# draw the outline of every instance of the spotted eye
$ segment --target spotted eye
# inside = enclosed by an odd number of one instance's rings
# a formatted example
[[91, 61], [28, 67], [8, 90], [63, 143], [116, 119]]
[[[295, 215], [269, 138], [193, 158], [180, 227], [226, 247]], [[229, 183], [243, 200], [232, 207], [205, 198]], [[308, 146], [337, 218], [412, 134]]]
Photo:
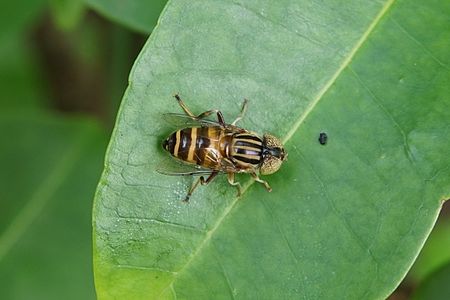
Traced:
[[263, 157], [263, 161], [260, 167], [260, 173], [263, 175], [268, 175], [274, 173], [280, 168], [283, 161], [279, 158], [275, 156], [270, 155], [264, 158]]

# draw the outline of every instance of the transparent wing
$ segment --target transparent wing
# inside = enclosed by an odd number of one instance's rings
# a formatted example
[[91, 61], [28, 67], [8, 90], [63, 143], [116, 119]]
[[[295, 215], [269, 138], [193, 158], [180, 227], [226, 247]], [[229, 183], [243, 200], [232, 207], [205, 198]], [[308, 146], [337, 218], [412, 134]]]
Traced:
[[178, 176], [207, 175], [212, 174], [213, 170], [200, 167], [196, 165], [186, 163], [170, 156], [168, 156], [160, 161], [157, 165], [156, 171], [161, 174], [173, 176]]
[[169, 123], [175, 126], [180, 127], [184, 127], [205, 126], [223, 126], [219, 122], [208, 119], [198, 119], [194, 117], [189, 116], [185, 114], [171, 113], [165, 113], [164, 115], [163, 113], [163, 118]]

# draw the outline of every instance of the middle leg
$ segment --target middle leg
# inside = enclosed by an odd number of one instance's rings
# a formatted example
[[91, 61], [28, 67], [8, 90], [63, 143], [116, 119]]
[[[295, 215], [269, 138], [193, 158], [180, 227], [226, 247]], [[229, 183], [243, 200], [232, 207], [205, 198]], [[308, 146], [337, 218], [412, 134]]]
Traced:
[[206, 180], [205, 180], [203, 176], [200, 177], [191, 187], [188, 192], [188, 193], [183, 201], [185, 202], [189, 202], [189, 200], [192, 194], [199, 184], [203, 185], [207, 185], [209, 183], [215, 178], [218, 173], [217, 171], [213, 171]]

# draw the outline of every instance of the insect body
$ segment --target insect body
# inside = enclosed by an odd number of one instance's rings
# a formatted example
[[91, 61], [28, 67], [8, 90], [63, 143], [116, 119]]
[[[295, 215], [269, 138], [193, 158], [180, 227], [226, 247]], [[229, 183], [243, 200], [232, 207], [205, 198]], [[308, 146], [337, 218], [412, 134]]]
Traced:
[[[167, 172], [163, 170], [158, 170], [162, 173], [172, 175], [209, 175], [206, 179], [202, 176], [192, 185], [185, 199], [186, 202], [200, 182], [202, 185], [209, 184], [219, 173], [226, 173], [230, 184], [238, 188], [238, 196], [241, 192], [241, 185], [235, 181], [235, 173], [248, 173], [258, 182], [263, 184], [268, 191], [272, 190], [267, 182], [259, 178], [258, 174], [266, 175], [276, 172], [280, 167], [287, 155], [280, 140], [269, 134], [264, 134], [263, 137], [235, 125], [242, 118], [248, 103], [245, 101], [240, 115], [232, 124], [225, 123], [222, 113], [217, 110], [209, 110], [195, 117], [178, 96], [174, 95], [185, 114], [165, 114], [169, 118], [177, 118], [182, 120], [186, 127], [172, 133], [163, 143], [163, 147], [174, 157], [194, 167], [191, 171], [181, 172]], [[213, 121], [205, 118], [213, 114], [217, 115], [218, 121]]]

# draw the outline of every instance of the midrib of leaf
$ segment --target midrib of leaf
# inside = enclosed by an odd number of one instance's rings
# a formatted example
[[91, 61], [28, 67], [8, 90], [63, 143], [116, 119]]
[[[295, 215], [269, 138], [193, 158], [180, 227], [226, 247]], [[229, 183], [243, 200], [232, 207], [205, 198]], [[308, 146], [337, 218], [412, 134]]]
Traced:
[[[357, 52], [367, 39], [373, 30], [395, 1], [396, 0], [388, 0], [360, 38], [336, 71], [314, 98], [310, 104], [300, 116], [291, 129], [282, 140], [284, 144], [288, 142], [320, 100], [329, 89], [343, 71], [350, 63]], [[224, 211], [212, 228], [207, 232], [205, 237], [194, 253], [190, 257], [182, 268], [175, 273], [174, 277], [167, 287], [162, 289], [161, 296], [169, 287], [173, 287], [173, 285], [180, 273], [184, 271], [198, 255], [214, 234], [224, 220], [237, 203], [239, 199], [237, 196]], [[243, 186], [241, 197], [245, 192], [254, 182], [254, 180], [250, 180]]]
[[301, 124], [306, 118], [309, 114], [314, 108], [323, 96], [326, 93], [342, 72], [349, 64], [359, 49], [382, 18], [389, 9], [395, 0], [388, 0], [374, 20], [369, 26], [368, 28], [357, 42], [353, 48], [337, 70], [327, 83], [326, 83], [300, 117], [294, 124], [292, 128], [286, 135], [283, 139], [283, 143], [286, 143], [293, 135], [297, 131]]
[[31, 198], [12, 221], [0, 237], [0, 263], [9, 251], [20, 238], [25, 233], [27, 229], [40, 214], [47, 203], [62, 184], [80, 156], [81, 152], [88, 140], [86, 133], [86, 130], [81, 130], [78, 136], [74, 139], [74, 143], [69, 148], [68, 153], [61, 154], [61, 158], [54, 168], [31, 197]]

